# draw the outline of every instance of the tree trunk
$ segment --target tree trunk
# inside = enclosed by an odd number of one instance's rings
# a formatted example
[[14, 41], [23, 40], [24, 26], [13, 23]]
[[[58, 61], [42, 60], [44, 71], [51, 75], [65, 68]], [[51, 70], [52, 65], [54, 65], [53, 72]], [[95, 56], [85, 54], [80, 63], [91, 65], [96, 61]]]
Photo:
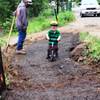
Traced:
[[59, 12], [59, 0], [56, 0], [57, 4], [57, 15]]

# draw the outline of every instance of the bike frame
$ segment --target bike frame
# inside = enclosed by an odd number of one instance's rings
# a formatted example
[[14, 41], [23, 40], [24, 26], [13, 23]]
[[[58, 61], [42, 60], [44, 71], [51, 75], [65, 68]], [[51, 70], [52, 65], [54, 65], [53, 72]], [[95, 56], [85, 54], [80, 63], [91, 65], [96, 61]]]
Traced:
[[56, 59], [56, 54], [54, 46], [54, 42], [53, 41], [50, 49], [50, 61], [55, 61]]

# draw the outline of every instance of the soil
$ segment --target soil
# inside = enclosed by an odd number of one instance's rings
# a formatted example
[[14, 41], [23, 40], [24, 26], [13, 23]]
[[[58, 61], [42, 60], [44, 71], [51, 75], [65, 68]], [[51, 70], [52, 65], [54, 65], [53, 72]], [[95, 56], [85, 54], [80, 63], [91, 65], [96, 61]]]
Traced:
[[54, 62], [49, 62], [46, 58], [47, 51], [48, 45], [47, 40], [44, 39], [44, 36], [42, 39], [38, 38], [34, 41], [28, 41], [25, 42], [25, 46], [27, 53], [26, 55], [16, 55], [14, 50], [16, 50], [13, 48], [9, 49], [9, 51], [8, 58], [10, 54], [10, 62], [9, 67], [10, 77], [11, 83], [9, 87], [12, 90], [8, 90], [2, 94], [4, 95], [3, 96], [4, 100], [100, 100], [100, 69], [99, 67], [95, 67], [84, 65], [82, 65], [74, 61], [71, 57], [71, 52], [76, 46], [76, 45], [80, 43], [79, 38], [79, 34], [77, 33], [81, 30], [77, 29], [79, 28], [78, 24], [79, 25], [78, 21], [76, 21], [67, 27], [59, 28], [64, 32], [61, 32], [65, 34], [62, 34], [62, 39], [59, 44], [59, 58]]
[[14, 53], [11, 61], [12, 61], [10, 66], [11, 74], [10, 76], [11, 80], [10, 91], [6, 91], [3, 95], [5, 99], [6, 100], [100, 100], [100, 73], [97, 73], [97, 71], [87, 66], [83, 66], [77, 63], [73, 60], [70, 57], [70, 50], [76, 46], [79, 42], [79, 34], [67, 33], [66, 33], [62, 35], [62, 40], [59, 44], [59, 59], [56, 60], [58, 61], [53, 62], [49, 62], [46, 58], [47, 49], [48, 45], [47, 44], [47, 40], [34, 41], [34, 42], [30, 44], [26, 43], [26, 47], [27, 53], [26, 55], [15, 55]]

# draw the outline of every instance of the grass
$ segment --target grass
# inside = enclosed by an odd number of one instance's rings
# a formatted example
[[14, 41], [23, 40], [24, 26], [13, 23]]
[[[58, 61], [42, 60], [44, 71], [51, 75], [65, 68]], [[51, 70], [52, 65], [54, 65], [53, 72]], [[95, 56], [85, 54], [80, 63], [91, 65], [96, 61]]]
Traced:
[[[36, 17], [29, 20], [28, 31], [27, 29], [28, 34], [33, 34], [33, 33], [41, 31], [46, 29], [50, 27], [50, 22], [51, 20], [55, 20], [55, 16], [52, 16], [51, 12], [49, 9], [47, 12], [47, 10], [43, 12], [38, 16], [40, 17]], [[69, 23], [70, 22], [75, 20], [75, 16], [74, 16], [73, 12], [65, 11], [67, 12], [60, 12], [58, 16], [59, 26], [64, 26], [64, 25]], [[6, 43], [7, 38], [6, 37], [8, 36], [7, 32], [8, 33], [10, 32], [7, 30], [5, 35], [7, 36], [4, 38], [2, 36], [0, 39], [0, 45], [2, 45]], [[12, 32], [12, 36], [17, 36], [18, 33], [17, 33], [15, 29], [15, 32]], [[7, 26], [6, 24], [5, 26]]]
[[5, 38], [0, 38], [0, 46], [3, 46], [7, 44], [5, 43], [7, 43]]
[[68, 11], [66, 12], [59, 13], [58, 17], [60, 25], [61, 26], [62, 26], [69, 23], [70, 22], [74, 21], [75, 20], [75, 16], [74, 16], [73, 12]]
[[80, 35], [80, 40], [83, 41], [87, 42], [88, 44], [89, 52], [87, 52], [88, 54], [87, 55], [97, 61], [100, 60], [100, 38], [94, 37], [96, 36], [91, 36], [91, 35], [87, 33], [81, 32]]
[[29, 34], [32, 33], [38, 32], [43, 30], [49, 27], [50, 25], [49, 24], [49, 20], [45, 18], [42, 16], [35, 18], [30, 20], [29, 23], [28, 28], [28, 32]]
[[[30, 20], [29, 23], [28, 29], [28, 33], [32, 33], [36, 32], [41, 31], [50, 27], [50, 22], [51, 20], [55, 20], [55, 16], [51, 17], [48, 17], [51, 15], [47, 13], [47, 16], [45, 12], [45, 14], [43, 14], [36, 18]], [[70, 22], [75, 20], [75, 17], [73, 13], [68, 11], [66, 12], [59, 13], [58, 18], [59, 26], [64, 26], [64, 25], [69, 23]]]

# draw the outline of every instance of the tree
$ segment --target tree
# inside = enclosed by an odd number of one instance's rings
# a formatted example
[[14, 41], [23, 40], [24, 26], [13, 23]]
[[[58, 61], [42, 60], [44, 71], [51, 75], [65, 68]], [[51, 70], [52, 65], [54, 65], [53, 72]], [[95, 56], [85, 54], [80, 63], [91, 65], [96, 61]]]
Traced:
[[38, 16], [40, 12], [44, 10], [47, 6], [47, 3], [50, 1], [46, 0], [34, 0], [32, 1], [33, 3], [32, 7], [30, 7], [30, 13], [34, 16]]
[[98, 0], [99, 5], [100, 4], [100, 0]]
[[16, 3], [17, 5], [18, 0], [8, 0], [10, 1], [6, 0], [0, 0], [0, 21], [4, 22], [6, 19], [6, 18], [10, 18], [10, 17], [15, 9], [16, 7]]
[[59, 12], [59, 8], [60, 0], [56, 0], [57, 4], [57, 15]]
[[[17, 1], [19, 0], [0, 0], [0, 19], [1, 17], [0, 21], [2, 19], [3, 20], [5, 18], [9, 18], [10, 16], [11, 14], [12, 16], [13, 11], [17, 9], [16, 8], [18, 4], [20, 1], [21, 0]], [[33, 4], [31, 8], [33, 10], [32, 14], [33, 12], [35, 16], [39, 14], [40, 12], [40, 11], [44, 9], [46, 5], [47, 2], [48, 4], [48, 0], [32, 0], [33, 2]]]
[[[0, 0], [0, 22], [4, 22], [11, 17], [13, 12], [15, 11], [17, 6], [20, 2], [22, 0]], [[38, 16], [41, 11], [45, 8], [47, 3], [48, 3], [48, 0], [32, 0], [33, 4], [31, 8], [30, 6], [30, 12], [32, 16]]]

